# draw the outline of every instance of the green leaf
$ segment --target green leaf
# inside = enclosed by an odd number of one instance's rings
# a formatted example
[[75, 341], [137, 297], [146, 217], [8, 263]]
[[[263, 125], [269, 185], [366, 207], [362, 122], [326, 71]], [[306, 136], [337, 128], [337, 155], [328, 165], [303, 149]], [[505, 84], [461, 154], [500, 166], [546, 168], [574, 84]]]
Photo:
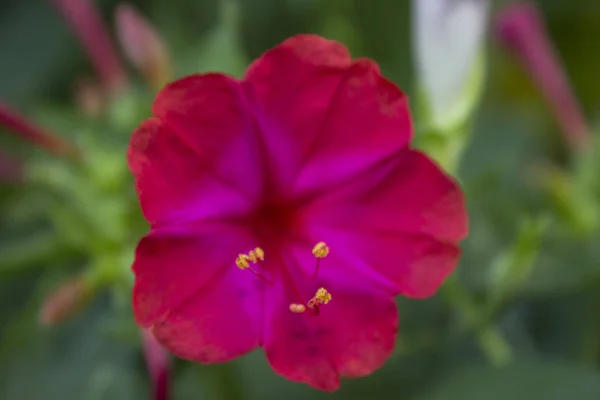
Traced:
[[567, 399], [588, 400], [597, 400], [600, 396], [600, 372], [573, 365], [547, 361], [535, 360], [519, 361], [501, 369], [484, 366], [470, 366], [447, 374], [430, 389], [415, 398], [415, 400], [522, 400], [562, 400]]

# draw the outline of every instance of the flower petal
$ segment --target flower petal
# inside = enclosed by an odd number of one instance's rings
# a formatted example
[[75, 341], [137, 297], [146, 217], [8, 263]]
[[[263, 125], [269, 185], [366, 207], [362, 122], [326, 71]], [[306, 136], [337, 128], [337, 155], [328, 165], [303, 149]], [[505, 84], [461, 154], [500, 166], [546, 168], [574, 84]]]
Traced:
[[377, 285], [392, 295], [401, 294], [408, 297], [425, 298], [433, 295], [438, 289], [448, 275], [453, 271], [457, 264], [461, 253], [460, 248], [453, 244], [448, 243], [422, 235], [412, 235], [405, 232], [373, 233], [367, 233], [337, 229], [316, 229], [312, 234], [316, 237], [323, 238], [328, 244], [332, 251], [324, 262], [323, 269], [327, 269], [327, 264], [334, 263], [344, 265], [347, 273], [356, 274], [364, 278], [366, 282]]
[[242, 84], [253, 105], [272, 164], [278, 186], [288, 190], [292, 196], [319, 189], [348, 178], [406, 146], [411, 138], [411, 125], [407, 98], [396, 86], [382, 77], [378, 67], [374, 62], [365, 59], [352, 62], [346, 48], [338, 43], [311, 35], [299, 35], [288, 40], [265, 54], [250, 67]]
[[213, 222], [188, 226], [164, 227], [154, 230], [140, 241], [136, 250], [135, 260], [132, 269], [135, 275], [135, 282], [133, 290], [133, 306], [136, 320], [142, 327], [149, 327], [158, 321], [171, 311], [188, 300], [198, 292], [210, 289], [223, 270], [231, 269], [242, 274], [241, 279], [251, 279], [236, 268], [235, 261], [237, 255], [248, 251], [256, 246], [257, 242], [249, 232], [234, 225]]
[[346, 47], [336, 42], [327, 40], [315, 35], [298, 35], [287, 40], [264, 54], [250, 66], [242, 82], [245, 93], [252, 104], [271, 163], [269, 170], [273, 176], [275, 187], [282, 188], [290, 186], [304, 161], [304, 157], [322, 124], [330, 107], [331, 100], [346, 70], [351, 64], [351, 59]]
[[288, 308], [289, 303], [298, 302], [294, 289], [288, 284], [279, 286], [279, 290], [270, 296], [273, 300], [267, 310], [265, 337], [265, 349], [268, 360], [276, 372], [291, 380], [303, 382], [321, 390], [330, 391], [336, 390], [340, 386], [339, 377], [356, 377], [368, 375], [383, 365], [393, 350], [398, 326], [398, 317], [396, 305], [391, 295], [374, 287], [367, 286], [356, 276], [352, 277], [339, 268], [330, 266], [314, 281], [306, 281], [300, 287], [311, 297], [318, 287], [325, 287], [332, 293], [332, 300], [327, 304], [320, 307], [320, 316], [313, 316], [306, 312], [302, 314], [292, 313]]
[[340, 44], [314, 35], [299, 35], [288, 40], [266, 53], [250, 67], [242, 83], [245, 92], [253, 105], [272, 164], [271, 168], [278, 188], [283, 188], [284, 195], [296, 196], [304, 192], [319, 189], [336, 182], [347, 179], [407, 145], [411, 138], [411, 124], [406, 96], [390, 82], [381, 77], [377, 64], [367, 60], [359, 60], [352, 62], [346, 48]]
[[312, 193], [346, 181], [353, 180], [356, 175], [385, 160], [407, 146], [412, 138], [412, 129], [408, 98], [392, 83], [381, 76], [378, 65], [368, 59], [356, 60], [345, 72], [329, 105], [327, 115], [314, 139], [301, 171], [294, 184], [294, 194], [299, 195]]
[[255, 206], [263, 186], [263, 172], [256, 135], [251, 116], [247, 110], [238, 83], [232, 79], [218, 74], [190, 76], [170, 84], [157, 95], [153, 108], [156, 117], [143, 122], [133, 134], [128, 153], [128, 162], [135, 179], [141, 205], [147, 219], [154, 224], [179, 218], [191, 219], [236, 217], [249, 212]]
[[352, 62], [346, 48], [340, 44], [314, 35], [298, 35], [267, 52], [250, 67], [242, 83], [245, 92], [252, 103], [271, 162], [271, 169], [276, 187], [283, 191], [283, 195], [298, 195], [292, 190], [296, 185], [301, 189], [313, 189], [315, 185], [322, 187], [341, 179], [347, 179], [367, 165], [406, 145], [410, 139], [410, 123], [405, 96], [393, 85], [382, 78], [376, 64], [365, 60]]
[[458, 186], [424, 155], [416, 151], [406, 149], [395, 159], [360, 176], [352, 184], [344, 185], [316, 199], [302, 211], [305, 237], [310, 241], [326, 241], [331, 249], [331, 255], [363, 275], [374, 278], [396, 294], [400, 293], [412, 297], [427, 297], [435, 293], [445, 278], [456, 266], [460, 253], [457, 243], [467, 235], [468, 221], [464, 198]]
[[219, 279], [207, 286], [205, 290], [201, 290], [184, 304], [172, 311], [161, 321], [154, 325], [153, 332], [157, 339], [168, 349], [179, 357], [202, 363], [215, 363], [226, 362], [245, 354], [260, 346], [261, 342], [262, 316], [261, 303], [263, 283], [250, 274], [233, 267], [225, 271]]

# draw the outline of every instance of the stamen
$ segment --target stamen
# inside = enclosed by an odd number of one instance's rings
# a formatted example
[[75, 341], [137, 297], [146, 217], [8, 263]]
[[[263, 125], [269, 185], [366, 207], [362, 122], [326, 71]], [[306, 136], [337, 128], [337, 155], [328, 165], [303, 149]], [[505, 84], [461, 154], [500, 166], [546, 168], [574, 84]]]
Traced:
[[256, 263], [259, 261], [264, 261], [264, 251], [259, 247], [258, 247], [253, 250], [249, 252], [248, 256], [250, 260], [254, 263]]
[[263, 275], [261, 274], [253, 268], [249, 266], [248, 269], [256, 275], [256, 276], [264, 281], [270, 285], [273, 285], [273, 281], [272, 281]]
[[313, 278], [314, 278], [319, 275], [318, 274], [320, 266], [321, 259], [326, 257], [329, 253], [329, 247], [323, 242], [318, 242], [313, 248], [312, 253], [317, 259], [315, 269], [313, 273]]
[[[322, 287], [317, 290], [315, 296], [305, 304], [300, 292], [291, 279], [291, 282], [298, 296], [301, 303], [293, 303], [288, 306], [291, 312], [300, 314], [307, 311], [314, 316], [318, 316], [320, 306], [327, 304], [332, 298], [331, 294], [324, 288]], [[258, 277], [273, 286], [273, 282], [253, 268], [251, 264], [255, 264], [264, 261], [264, 252], [260, 247], [256, 247], [247, 254], [239, 254], [235, 261], [237, 267], [243, 270], [248, 269]], [[323, 242], [319, 242], [314, 247], [312, 251], [313, 255], [317, 258], [317, 263], [315, 275], [318, 273], [319, 263], [320, 259], [325, 258], [329, 253], [329, 247]], [[289, 273], [284, 267], [284, 271]], [[292, 279], [290, 275], [288, 278]]]
[[318, 242], [313, 248], [312, 252], [315, 257], [319, 259], [321, 258], [325, 258], [329, 253], [329, 249], [327, 245], [323, 242]]
[[326, 304], [330, 301], [331, 301], [332, 297], [330, 293], [324, 288], [319, 288], [316, 293], [314, 297], [309, 301], [308, 306], [312, 308], [319, 305]]
[[320, 306], [328, 303], [332, 298], [331, 294], [324, 288], [319, 288], [316, 293], [314, 297], [307, 303], [308, 307], [314, 310], [315, 315], [319, 315], [319, 310]]
[[264, 251], [258, 247], [252, 250], [247, 254], [239, 254], [235, 261], [237, 267], [243, 270], [248, 269], [258, 277], [266, 282], [271, 285], [273, 285], [272, 281], [260, 273], [251, 266], [250, 263], [255, 264], [259, 262], [264, 261]]
[[306, 307], [302, 304], [292, 303], [289, 307], [290, 311], [294, 313], [302, 313], [306, 311]]
[[239, 254], [235, 261], [238, 268], [243, 269], [241, 270], [246, 269], [250, 267], [248, 261], [251, 261], [248, 255], [244, 254]]

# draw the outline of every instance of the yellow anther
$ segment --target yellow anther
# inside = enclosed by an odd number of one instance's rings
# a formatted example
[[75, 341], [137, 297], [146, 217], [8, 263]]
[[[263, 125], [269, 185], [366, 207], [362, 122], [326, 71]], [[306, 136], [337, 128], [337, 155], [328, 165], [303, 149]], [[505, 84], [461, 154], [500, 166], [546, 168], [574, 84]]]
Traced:
[[253, 250], [249, 252], [247, 256], [250, 261], [255, 264], [258, 262], [258, 259]]
[[319, 288], [321, 289], [318, 289], [314, 297], [307, 303], [308, 307], [313, 308], [317, 308], [322, 305], [327, 304], [332, 298], [331, 294], [325, 289], [323, 288]]
[[317, 290], [315, 297], [315, 299], [317, 299], [321, 300], [322, 304], [327, 304], [332, 298], [331, 294], [324, 288], [321, 288]]
[[264, 261], [264, 252], [261, 247], [256, 247], [254, 251], [256, 255], [260, 261]]
[[254, 263], [257, 263], [260, 259], [260, 261], [264, 261], [264, 251], [259, 247], [258, 247], [251, 251], [250, 251], [248, 255], [250, 260]]
[[235, 261], [237, 266], [241, 269], [245, 269], [249, 267], [249, 263], [250, 259], [248, 255], [244, 254], [239, 254]]
[[252, 250], [247, 254], [239, 254], [235, 261], [236, 265], [243, 270], [247, 269], [264, 281], [271, 285], [274, 283], [271, 280], [255, 269], [249, 263], [256, 264], [260, 261], [264, 261], [264, 252], [261, 248], [257, 247], [253, 250]]
[[294, 313], [301, 313], [305, 312], [306, 308], [303, 304], [299, 304], [292, 303], [289, 307], [290, 311]]
[[248, 254], [239, 254], [236, 260], [236, 265], [241, 269], [245, 269], [249, 267], [250, 261], [254, 264], [260, 261], [264, 261], [264, 251], [260, 247], [256, 247], [253, 251], [252, 249]]
[[323, 242], [318, 242], [313, 248], [312, 252], [314, 256], [318, 258], [322, 258], [326, 257], [329, 253], [329, 249], [327, 245]]

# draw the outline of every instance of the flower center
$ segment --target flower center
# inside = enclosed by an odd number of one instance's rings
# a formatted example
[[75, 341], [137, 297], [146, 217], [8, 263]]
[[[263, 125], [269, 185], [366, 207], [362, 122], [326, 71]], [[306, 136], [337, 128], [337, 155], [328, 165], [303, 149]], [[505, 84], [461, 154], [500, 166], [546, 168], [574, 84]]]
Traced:
[[[297, 288], [294, 288], [299, 298], [300, 303], [293, 303], [289, 305], [290, 311], [294, 313], [303, 313], [308, 310], [313, 316], [319, 316], [319, 310], [321, 306], [328, 303], [332, 298], [331, 294], [324, 288], [319, 288], [314, 296], [307, 302], [304, 301], [300, 292]], [[265, 253], [262, 248], [258, 247], [245, 254], [239, 254], [235, 261], [237, 267], [243, 270], [249, 270], [259, 278], [273, 286], [273, 281], [254, 268], [254, 265], [259, 265], [264, 261]], [[314, 272], [312, 278], [316, 278], [318, 275], [321, 259], [326, 257], [329, 253], [329, 247], [323, 242], [319, 242], [313, 248], [312, 252], [316, 259], [316, 263]]]
[[264, 203], [255, 214], [254, 229], [259, 236], [262, 237], [279, 236], [293, 230], [295, 222], [293, 207], [282, 202], [274, 202], [276, 201]]

